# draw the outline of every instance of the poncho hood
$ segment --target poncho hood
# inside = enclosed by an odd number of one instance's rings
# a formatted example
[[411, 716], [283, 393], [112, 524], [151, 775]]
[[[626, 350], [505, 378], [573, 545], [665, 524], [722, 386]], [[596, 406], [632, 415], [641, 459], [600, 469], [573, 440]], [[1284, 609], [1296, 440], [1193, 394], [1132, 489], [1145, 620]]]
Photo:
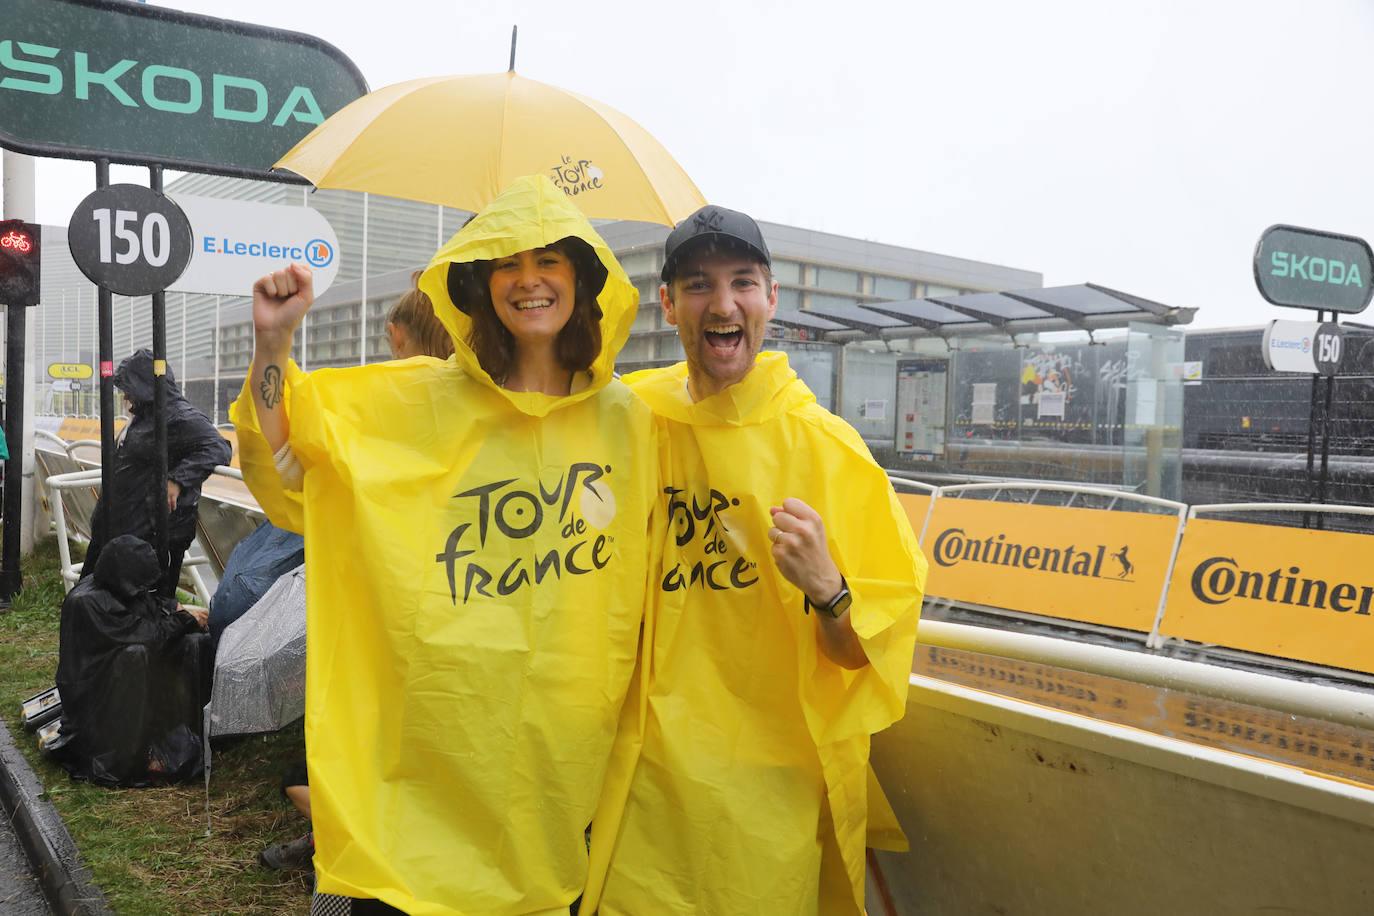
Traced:
[[625, 376], [623, 380], [655, 413], [669, 419], [694, 425], [749, 426], [767, 422], [801, 406], [815, 402], [815, 397], [790, 366], [786, 353], [765, 351], [757, 356], [754, 366], [741, 381], [712, 396], [693, 402], [687, 387], [688, 371], [686, 362], [663, 368], [642, 370]]
[[123, 599], [130, 600], [151, 592], [157, 585], [161, 572], [154, 549], [147, 543], [134, 535], [121, 535], [111, 539], [100, 553], [94, 573], [95, 585]]
[[[615, 358], [629, 336], [640, 296], [610, 250], [579, 209], [544, 175], [535, 175], [518, 179], [459, 231], [435, 255], [419, 280], [419, 288], [429, 296], [436, 314], [453, 339], [457, 364], [470, 376], [498, 392], [525, 414], [540, 417], [559, 407], [588, 398], [605, 387], [612, 378]], [[468, 315], [454, 304], [448, 289], [448, 272], [452, 264], [467, 265], [546, 246], [566, 238], [577, 238], [589, 246], [605, 269], [607, 278], [597, 299], [601, 309], [601, 350], [590, 368], [591, 383], [562, 398], [535, 392], [512, 392], [500, 387], [478, 362], [469, 340], [473, 323]]]
[[[129, 400], [136, 405], [153, 403], [155, 396], [154, 360], [151, 351], [145, 348], [136, 351], [120, 363], [113, 378], [114, 385], [128, 396]], [[169, 365], [166, 372], [169, 399], [182, 397]]]

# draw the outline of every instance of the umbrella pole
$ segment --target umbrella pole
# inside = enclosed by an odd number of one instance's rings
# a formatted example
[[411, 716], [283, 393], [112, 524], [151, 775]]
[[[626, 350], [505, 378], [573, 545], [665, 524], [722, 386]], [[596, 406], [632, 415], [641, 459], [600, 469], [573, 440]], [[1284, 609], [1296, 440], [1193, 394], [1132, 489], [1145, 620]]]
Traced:
[[211, 722], [210, 703], [207, 703], [203, 710], [203, 761], [205, 812], [207, 825], [205, 836], [210, 837], [212, 833], [212, 823], [210, 793], [211, 761], [210, 730]]
[[515, 68], [516, 45], [517, 43], [518, 25], [513, 25], [512, 29], [509, 68], [508, 72], [514, 72]]

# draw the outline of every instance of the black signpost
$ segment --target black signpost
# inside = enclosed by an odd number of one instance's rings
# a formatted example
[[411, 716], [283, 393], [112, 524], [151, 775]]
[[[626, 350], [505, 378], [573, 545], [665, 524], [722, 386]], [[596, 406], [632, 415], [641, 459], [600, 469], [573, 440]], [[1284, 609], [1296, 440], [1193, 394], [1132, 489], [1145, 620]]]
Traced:
[[[312, 129], [369, 89], [360, 72], [342, 52], [313, 36], [116, 0], [4, 0], [4, 53], [0, 55], [0, 146], [27, 154], [93, 160], [97, 190], [79, 205], [69, 227], [69, 244], [78, 266], [98, 287], [99, 363], [103, 500], [114, 503], [114, 422], [112, 294], [152, 296], [157, 451], [164, 488], [166, 476], [165, 387], [166, 361], [165, 292], [189, 261], [192, 237], [185, 215], [162, 191], [162, 167], [275, 181], [298, 181], [297, 176], [272, 171], [273, 164]], [[151, 187], [108, 184], [111, 162], [149, 167]], [[9, 487], [5, 497], [5, 574], [19, 575], [8, 554], [11, 522], [18, 532], [18, 502], [11, 512]], [[22, 365], [23, 309], [19, 311], [19, 335], [10, 334], [10, 372]], [[166, 500], [160, 499], [157, 542], [160, 555], [166, 559]], [[11, 405], [22, 402], [22, 379], [8, 390]], [[22, 449], [22, 438], [10, 437], [11, 449]], [[0, 276], [0, 303], [6, 290]]]
[[[1330, 443], [1329, 420], [1344, 339], [1338, 321], [1339, 314], [1358, 314], [1366, 309], [1374, 296], [1374, 249], [1362, 238], [1318, 230], [1280, 224], [1267, 228], [1257, 244], [1253, 260], [1254, 277], [1261, 295], [1273, 305], [1316, 310], [1317, 325], [1312, 338], [1314, 366], [1309, 423], [1307, 466], [1310, 501], [1325, 504]], [[1319, 404], [1322, 445], [1319, 476], [1314, 473]], [[1321, 375], [1326, 378], [1324, 399], [1319, 390]], [[1330, 322], [1323, 320], [1326, 311], [1331, 313]], [[1318, 516], [1318, 527], [1323, 527], [1323, 520]]]
[[6, 333], [7, 337], [4, 426], [9, 458], [5, 462], [3, 509], [3, 538], [0, 544], [0, 597], [6, 605], [20, 589], [22, 582], [20, 567], [23, 445], [24, 437], [23, 423], [25, 387], [25, 344], [27, 308], [38, 304], [41, 292], [41, 227], [18, 220], [0, 221], [0, 304], [6, 305]]
[[[111, 328], [110, 294], [153, 297], [154, 372], [155, 382], [155, 440], [157, 444], [159, 480], [166, 481], [165, 379], [166, 371], [165, 334], [165, 289], [182, 274], [190, 260], [193, 237], [190, 224], [180, 207], [161, 192], [162, 177], [160, 165], [151, 167], [152, 188], [126, 184], [100, 187], [78, 204], [69, 223], [68, 238], [71, 254], [80, 271], [101, 289], [99, 322], [101, 338], [100, 364], [102, 429], [102, 494], [107, 506], [115, 502], [113, 346], [106, 350], [107, 331]], [[161, 562], [167, 562], [167, 506], [165, 498], [157, 500], [156, 546]], [[108, 177], [107, 168], [98, 163], [98, 183]], [[101, 513], [102, 525], [108, 524], [108, 513]], [[108, 533], [102, 530], [98, 535], [103, 541]]]

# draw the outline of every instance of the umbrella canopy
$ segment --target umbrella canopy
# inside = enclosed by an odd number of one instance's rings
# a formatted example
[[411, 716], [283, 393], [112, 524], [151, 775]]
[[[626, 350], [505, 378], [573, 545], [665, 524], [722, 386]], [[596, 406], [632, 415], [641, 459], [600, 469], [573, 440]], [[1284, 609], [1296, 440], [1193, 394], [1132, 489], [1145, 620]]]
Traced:
[[480, 211], [516, 178], [531, 174], [546, 174], [591, 218], [642, 220], [671, 226], [707, 203], [683, 169], [649, 133], [625, 115], [597, 101], [512, 73], [426, 78], [384, 87], [352, 102], [313, 130], [275, 165], [298, 174], [320, 187], [359, 191]]
[[250, 734], [277, 730], [304, 716], [305, 678], [305, 581], [303, 565], [280, 577], [254, 606], [224, 631], [216, 653], [207, 735]]

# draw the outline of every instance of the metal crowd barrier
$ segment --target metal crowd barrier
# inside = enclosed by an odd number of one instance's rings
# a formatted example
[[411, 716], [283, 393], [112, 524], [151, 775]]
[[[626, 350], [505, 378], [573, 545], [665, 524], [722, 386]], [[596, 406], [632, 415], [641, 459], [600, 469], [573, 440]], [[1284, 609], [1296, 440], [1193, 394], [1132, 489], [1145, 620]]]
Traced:
[[[101, 478], [99, 464], [73, 456], [75, 449], [100, 444], [87, 440], [67, 442], [41, 429], [35, 436], [62, 449], [35, 448], [35, 456], [44, 490], [39, 499], [52, 517], [51, 530], [56, 534], [64, 586], [69, 591], [81, 577], [82, 565], [72, 560], [71, 542], [90, 543], [91, 521], [100, 490]], [[208, 606], [230, 554], [237, 543], [261, 523], [264, 515], [256, 508], [203, 492], [199, 504], [196, 536], [183, 562], [183, 585], [196, 595], [198, 603]], [[242, 480], [241, 472], [236, 468], [220, 466], [213, 473], [231, 479]]]
[[[1374, 645], [1358, 625], [1374, 615], [1374, 581], [1359, 582], [1372, 541], [1363, 533], [1306, 530], [1278, 525], [1200, 520], [1199, 515], [1312, 512], [1374, 516], [1374, 507], [1262, 503], [1193, 506], [1116, 489], [1049, 482], [995, 482], [941, 487], [890, 477], [930, 562], [927, 602], [1046, 627], [1098, 633], [1160, 653], [1205, 652], [1215, 657], [1374, 684]], [[1051, 572], [1065, 572], [1059, 554], [1073, 552], [1076, 575], [1045, 576], [1045, 556], [1054, 556]], [[1336, 612], [1300, 620], [1290, 613], [1310, 605]], [[1228, 556], [1246, 546], [1253, 558]], [[1207, 594], [1207, 589], [1227, 587], [1227, 594]], [[1279, 543], [1287, 545], [1285, 554], [1273, 553]], [[1323, 574], [1314, 578], [1307, 571], [1321, 567]], [[1257, 631], [1255, 614], [1267, 622]]]
[[[1374, 896], [1374, 879], [1366, 865], [1374, 850], [1374, 787], [1317, 772], [1304, 763], [1286, 764], [1061, 708], [920, 674], [911, 677], [905, 718], [873, 738], [872, 765], [912, 846], [908, 854], [876, 852], [869, 873], [868, 913], [881, 914], [1003, 913], [1043, 916], [1153, 916], [1159, 912], [1237, 916], [1261, 912], [1366, 913]], [[1137, 688], [1146, 693], [1135, 710], [1148, 717], [1159, 704], [1184, 704], [1198, 720], [1211, 716], [1206, 700]], [[1228, 726], [1282, 736], [1289, 715], [1275, 715], [1278, 726], [1250, 724], [1259, 718], [1247, 711], [1217, 720]], [[926, 634], [980, 650], [1013, 652], [1018, 646], [981, 640], [989, 634]], [[1297, 743], [1338, 750], [1341, 743], [1293, 729]], [[1082, 679], [1045, 673], [1045, 678], [1071, 685]], [[1093, 646], [1091, 656], [1129, 653]], [[1369, 741], [1367, 732], [1347, 732], [1353, 742]], [[1241, 696], [1266, 685], [1237, 684]], [[1367, 723], [1367, 708], [1355, 718]]]
[[[875, 851], [868, 876], [868, 913], [880, 914], [1009, 913], [1062, 916], [1159, 913], [1366, 912], [1374, 898], [1374, 877], [1363, 865], [1374, 852], [1374, 689], [1358, 672], [1374, 670], [1374, 648], [1364, 611], [1374, 611], [1374, 584], [1363, 586], [1369, 535], [1244, 524], [1216, 532], [1199, 519], [1226, 513], [1295, 512], [1374, 514], [1366, 507], [1255, 504], [1186, 506], [1101, 488], [1038, 484], [919, 489], [894, 483], [932, 564], [927, 605], [973, 608], [979, 625], [922, 617], [904, 719], [872, 739], [872, 765], [912, 846], [908, 855]], [[1088, 538], [1087, 526], [1150, 537], [1154, 552], [1129, 551], [1142, 581], [1145, 562], [1161, 567], [1138, 591], [1132, 627], [1101, 626], [1061, 606], [1065, 577], [1019, 575], [997, 602], [966, 601], [1004, 568], [968, 560], [988, 547], [1037, 530], [1055, 510], [1074, 522], [1058, 528]], [[1004, 532], [979, 532], [982, 548], [950, 552], [937, 538], [996, 515]], [[1094, 578], [1094, 591], [1105, 602], [1131, 588], [1113, 575]], [[1233, 611], [1232, 629], [1209, 642], [1197, 639], [1221, 612]], [[984, 495], [1020, 501], [955, 513], [954, 505]], [[1109, 526], [1078, 511], [1144, 516]], [[1226, 659], [1275, 673], [1216, 664], [1217, 645], [1236, 647]], [[939, 560], [971, 566], [978, 574], [957, 580]], [[1200, 602], [1205, 613], [1190, 622], [1179, 613]], [[1208, 662], [1167, 656], [1207, 650]], [[1058, 506], [1034, 505], [1051, 493], [1062, 498]], [[1321, 651], [1325, 664], [1303, 662]], [[1316, 644], [1294, 642], [1310, 633]]]
[[[991, 912], [1045, 914], [1139, 913], [1364, 912], [1374, 897], [1374, 879], [1367, 866], [1374, 849], [1374, 775], [1360, 781], [1199, 741], [1202, 730], [1260, 748], [1269, 737], [1264, 711], [1302, 748], [1364, 760], [1350, 742], [1368, 741], [1369, 764], [1374, 768], [1374, 692], [1295, 680], [1161, 655], [1191, 642], [1170, 630], [1170, 587], [1197, 577], [1192, 565], [1207, 532], [1197, 517], [1224, 513], [1314, 511], [1374, 514], [1374, 509], [1343, 506], [1188, 506], [1116, 489], [1041, 482], [999, 482], [943, 487], [897, 477], [892, 483], [932, 562], [931, 597], [1032, 620], [1116, 634], [1124, 644], [1113, 646], [926, 618], [921, 623], [905, 718], [873, 738], [873, 766], [913, 847], [910, 855], [875, 854], [868, 909], [874, 914]], [[63, 449], [39, 452], [67, 581], [75, 581], [66, 539], [81, 538], [98, 490], [98, 474]], [[218, 578], [232, 548], [263, 517], [255, 508], [208, 494], [202, 497], [197, 539], [205, 575]], [[1047, 541], [1059, 568], [1056, 588], [1016, 588], [1000, 593], [1006, 605], [972, 600], [999, 569], [1044, 572], [1045, 550], [1030, 554], [1034, 534], [1067, 529], [1076, 542]], [[1090, 579], [1078, 608], [1131, 595], [1131, 626], [1114, 626], [1078, 616], [1068, 602], [1047, 609], [1049, 592], [1072, 592], [1073, 578]], [[1134, 712], [1145, 722], [1173, 706], [1193, 726], [1191, 738], [1112, 720], [1106, 713]], [[1325, 587], [1327, 603], [1355, 601], [1347, 611], [1328, 610], [1335, 622], [1360, 619], [1359, 596], [1340, 584]], [[1078, 537], [1105, 532], [1138, 539], [1114, 561], [1100, 535], [1092, 550], [1079, 550]], [[1261, 542], [1291, 537], [1367, 538], [1340, 532], [1300, 532], [1268, 526]], [[963, 531], [959, 550], [936, 558], [936, 541], [948, 531]], [[994, 517], [1005, 524], [970, 547], [972, 524]], [[977, 573], [945, 580], [956, 595], [941, 595], [940, 577], [965, 564]], [[1011, 696], [993, 688], [1014, 682], [1040, 699]], [[963, 683], [940, 665], [965, 664]], [[242, 479], [232, 467], [215, 473]], [[953, 551], [950, 534], [938, 549]]]

